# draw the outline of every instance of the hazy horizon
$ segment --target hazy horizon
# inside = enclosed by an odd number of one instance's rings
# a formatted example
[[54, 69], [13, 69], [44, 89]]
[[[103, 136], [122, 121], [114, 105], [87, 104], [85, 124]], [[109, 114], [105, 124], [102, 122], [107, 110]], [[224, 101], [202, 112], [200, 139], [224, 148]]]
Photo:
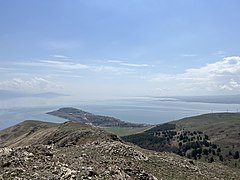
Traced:
[[[68, 1], [34, 1], [25, 0], [21, 1], [0, 1], [0, 21], [1, 25], [0, 34], [0, 90], [13, 90], [20, 93], [33, 94], [51, 93], [49, 97], [59, 94], [63, 94], [68, 96], [61, 97], [59, 103], [68, 103], [73, 100], [78, 101], [117, 99], [124, 97], [161, 96], [231, 95], [240, 94], [240, 54], [239, 50], [240, 44], [240, 26], [238, 22], [240, 18], [240, 13], [238, 9], [240, 2], [236, 0], [230, 1], [197, 1], [187, 0], [183, 1], [149, 0], [118, 1], [114, 0]], [[34, 102], [41, 105], [46, 102], [37, 97]], [[21, 102], [11, 100], [13, 104], [21, 106]]]

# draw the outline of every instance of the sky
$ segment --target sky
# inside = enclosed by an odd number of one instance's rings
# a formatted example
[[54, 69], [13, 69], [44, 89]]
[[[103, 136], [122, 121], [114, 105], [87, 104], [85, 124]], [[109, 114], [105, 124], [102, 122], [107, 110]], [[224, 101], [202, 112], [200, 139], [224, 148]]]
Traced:
[[0, 1], [0, 90], [12, 90], [20, 92], [37, 93], [52, 92], [65, 94], [78, 99], [105, 99], [141, 96], [185, 96], [208, 95], [225, 95], [240, 94], [240, 22], [240, 1], [236, 0], [114, 0], [43, 0], [39, 1], [25, 0]]

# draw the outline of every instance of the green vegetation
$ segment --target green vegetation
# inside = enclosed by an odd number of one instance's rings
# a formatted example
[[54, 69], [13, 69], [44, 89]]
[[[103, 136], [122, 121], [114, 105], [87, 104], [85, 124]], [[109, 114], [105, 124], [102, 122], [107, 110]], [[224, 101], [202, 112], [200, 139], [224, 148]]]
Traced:
[[240, 167], [239, 157], [240, 145], [239, 136], [240, 128], [240, 114], [236, 113], [218, 113], [216, 114], [207, 114], [199, 116], [187, 118], [177, 121], [156, 126], [144, 132], [138, 134], [122, 137], [126, 141], [131, 142], [143, 148], [158, 151], [164, 151], [176, 153], [176, 154], [187, 157], [191, 159], [203, 161], [211, 163], [214, 162], [220, 162], [226, 165], [234, 167]]
[[158, 125], [152, 128], [141, 133], [131, 135], [122, 137], [122, 139], [126, 141], [131, 142], [138, 145], [143, 148], [158, 151], [167, 151], [171, 152], [170, 140], [171, 140], [176, 133], [177, 132], [172, 129], [175, 129], [175, 124], [164, 123], [166, 124]]
[[[183, 129], [187, 131], [193, 131], [197, 130], [203, 132], [208, 135], [209, 139], [213, 146], [209, 148], [215, 150], [211, 152], [210, 155], [213, 155], [214, 161], [219, 161], [226, 165], [237, 167], [240, 167], [239, 159], [237, 155], [240, 150], [240, 113], [212, 113], [210, 114], [206, 114], [198, 116], [186, 118], [176, 121], [175, 120], [176, 125], [176, 129]], [[216, 144], [219, 148], [216, 149], [216, 146], [212, 144]], [[234, 158], [235, 152], [236, 156]], [[214, 157], [216, 153], [216, 157]], [[209, 158], [205, 159], [208, 160]]]
[[153, 126], [146, 126], [144, 127], [134, 127], [122, 128], [118, 127], [120, 128], [115, 127], [109, 128], [104, 128], [105, 131], [106, 129], [106, 131], [117, 135], [121, 137], [124, 136], [126, 136], [134, 134], [140, 133], [147, 130], [148, 129], [152, 127]]
[[146, 133], [154, 133], [159, 131], [163, 131], [174, 130], [176, 128], [176, 124], [165, 123], [165, 124], [158, 125], [146, 131]]

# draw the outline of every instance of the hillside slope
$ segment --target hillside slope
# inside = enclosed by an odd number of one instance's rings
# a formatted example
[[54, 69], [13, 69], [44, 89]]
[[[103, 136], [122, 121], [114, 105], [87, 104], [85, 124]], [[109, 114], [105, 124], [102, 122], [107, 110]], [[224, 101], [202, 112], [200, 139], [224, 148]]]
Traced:
[[[49, 124], [38, 121], [27, 121], [7, 129], [0, 132], [1, 142], [0, 155], [1, 159], [0, 164], [0, 179], [95, 179], [147, 179], [151, 180], [162, 179], [227, 179], [239, 179], [240, 173], [234, 169], [229, 168], [216, 163], [208, 164], [200, 162], [189, 160], [174, 154], [168, 153], [160, 153], [142, 149], [133, 145], [125, 143], [115, 135], [106, 132], [100, 129], [87, 125], [74, 122], [68, 122], [61, 124]], [[13, 132], [15, 136], [10, 136]]]
[[8, 128], [1, 131], [0, 132], [0, 147], [6, 147], [16, 146], [14, 147], [28, 145], [33, 143], [40, 142], [38, 141], [53, 131], [58, 127], [58, 124], [33, 120], [27, 120], [23, 122]]
[[240, 113], [212, 113], [210, 114], [205, 114], [203, 115], [186, 118], [180, 120], [175, 122], [177, 126], [178, 129], [185, 129], [191, 131], [197, 130], [202, 131], [209, 135], [211, 138], [213, 142], [225, 143], [230, 146], [234, 145], [238, 147], [240, 147]]
[[232, 167], [240, 167], [240, 159], [239, 155], [240, 149], [240, 113], [216, 113], [214, 114], [206, 114], [198, 116], [186, 118], [176, 121], [171, 122], [156, 126], [142, 133], [123, 137], [124, 140], [131, 142], [138, 145], [143, 148], [159, 151], [173, 152], [182, 156], [185, 156], [192, 159], [208, 162], [210, 163], [215, 162], [219, 162]]

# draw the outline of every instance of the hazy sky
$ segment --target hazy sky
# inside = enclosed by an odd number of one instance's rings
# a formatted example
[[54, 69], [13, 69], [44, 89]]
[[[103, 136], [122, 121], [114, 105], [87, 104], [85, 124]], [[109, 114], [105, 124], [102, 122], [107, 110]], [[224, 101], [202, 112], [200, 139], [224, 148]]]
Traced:
[[27, 0], [8, 0], [0, 2], [0, 89], [22, 91], [38, 93], [45, 92], [58, 92], [73, 95], [80, 99], [99, 99], [132, 96], [200, 95], [240, 94], [240, 19], [240, 0], [43, 0], [39, 1]]

